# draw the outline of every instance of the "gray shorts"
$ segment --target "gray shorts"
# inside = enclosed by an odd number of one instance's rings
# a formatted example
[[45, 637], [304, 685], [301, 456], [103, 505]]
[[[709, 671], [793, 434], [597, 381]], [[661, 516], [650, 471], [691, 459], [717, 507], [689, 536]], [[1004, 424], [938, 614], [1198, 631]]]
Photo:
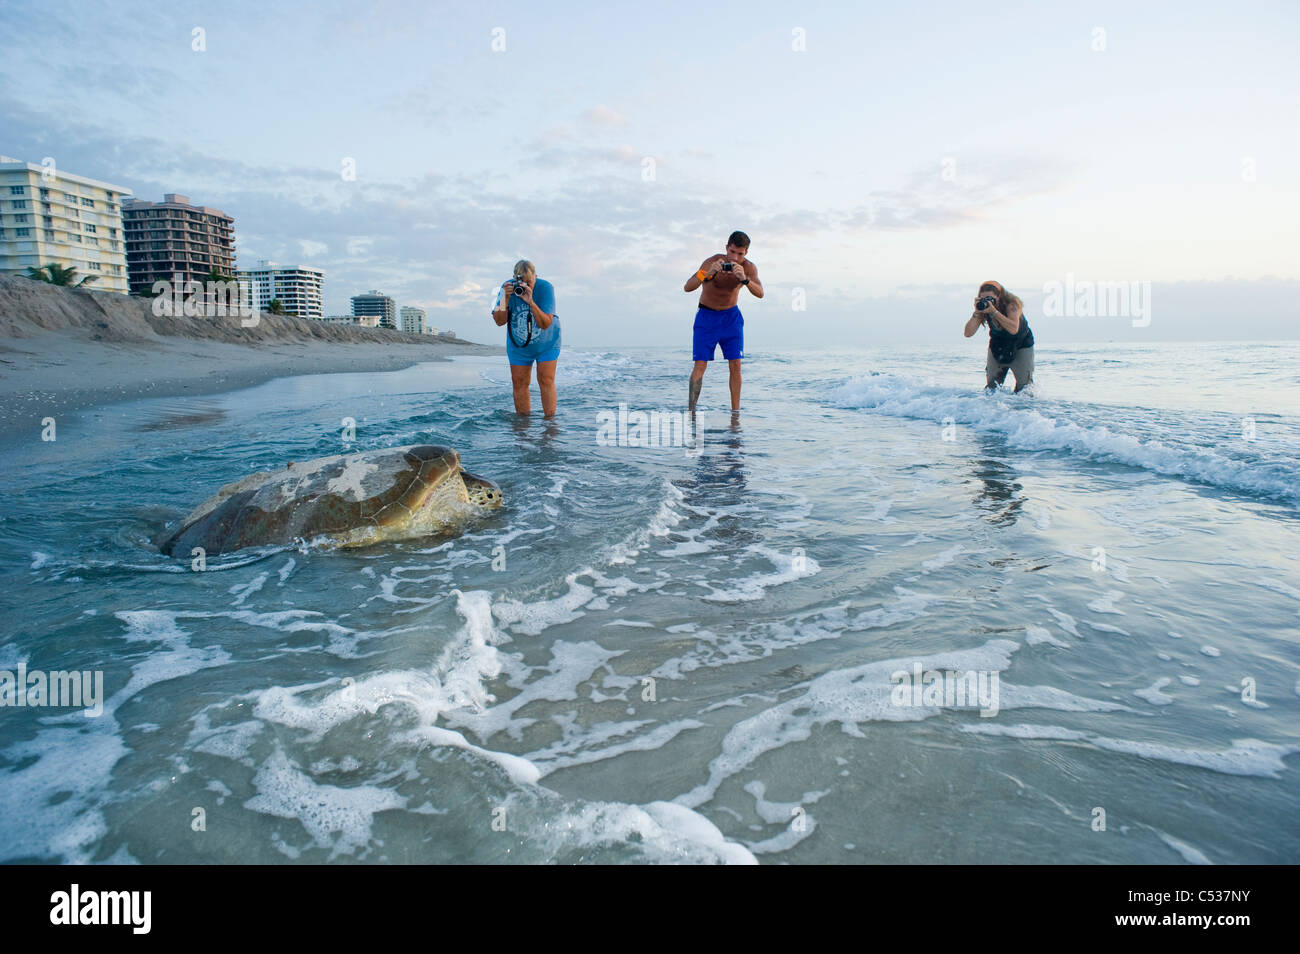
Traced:
[[1014, 374], [1016, 383], [1015, 390], [1018, 391], [1031, 383], [1034, 369], [1034, 347], [1017, 349], [1011, 364], [1002, 364], [996, 360], [990, 347], [987, 355], [986, 366], [987, 387], [991, 387], [996, 384], [1001, 384], [1005, 378], [1008, 369]]

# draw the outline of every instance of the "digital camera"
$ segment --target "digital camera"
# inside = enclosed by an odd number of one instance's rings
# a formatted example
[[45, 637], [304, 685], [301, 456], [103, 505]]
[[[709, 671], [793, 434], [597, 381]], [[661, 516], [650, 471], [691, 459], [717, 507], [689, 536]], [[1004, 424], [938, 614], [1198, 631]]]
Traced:
[[513, 287], [513, 294], [517, 296], [523, 297], [525, 284], [523, 280], [518, 278], [512, 279]]
[[997, 296], [991, 295], [987, 295], [979, 298], [976, 304], [977, 310], [984, 311], [997, 301]]
[[728, 261], [721, 264], [721, 271], [732, 271], [735, 263]]

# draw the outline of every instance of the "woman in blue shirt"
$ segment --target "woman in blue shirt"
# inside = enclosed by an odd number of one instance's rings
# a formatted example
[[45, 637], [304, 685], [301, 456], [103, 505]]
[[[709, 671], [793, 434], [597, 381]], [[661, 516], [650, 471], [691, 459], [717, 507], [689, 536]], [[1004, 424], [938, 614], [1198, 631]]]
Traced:
[[532, 365], [536, 361], [538, 382], [544, 416], [549, 419], [555, 415], [557, 399], [555, 381], [556, 368], [561, 346], [560, 328], [555, 308], [554, 289], [550, 282], [538, 279], [533, 263], [522, 259], [514, 267], [512, 280], [502, 285], [493, 308], [492, 316], [497, 325], [507, 327], [507, 354], [511, 369], [514, 405], [517, 413], [526, 415], [531, 412], [530, 389]]

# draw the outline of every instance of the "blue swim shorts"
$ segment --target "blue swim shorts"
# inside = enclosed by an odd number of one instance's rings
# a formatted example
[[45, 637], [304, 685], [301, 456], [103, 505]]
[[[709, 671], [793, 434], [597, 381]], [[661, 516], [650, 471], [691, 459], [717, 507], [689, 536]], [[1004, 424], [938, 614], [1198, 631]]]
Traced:
[[721, 346], [724, 359], [730, 360], [741, 359], [743, 349], [743, 317], [737, 305], [721, 311], [700, 306], [695, 317], [693, 336], [693, 361], [711, 361], [715, 359], [717, 346]]

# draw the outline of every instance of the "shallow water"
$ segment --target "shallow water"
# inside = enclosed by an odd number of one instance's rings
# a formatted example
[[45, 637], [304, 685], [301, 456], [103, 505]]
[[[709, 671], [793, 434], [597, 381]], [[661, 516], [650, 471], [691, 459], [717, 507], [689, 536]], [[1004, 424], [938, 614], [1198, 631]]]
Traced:
[[[5, 626], [0, 670], [103, 670], [104, 713], [13, 705], [0, 709], [0, 830], [5, 861], [317, 861], [1290, 862], [1300, 860], [1300, 572], [1300, 344], [1062, 348], [1041, 354], [1033, 393], [983, 395], [980, 349], [753, 355], [746, 365], [745, 411], [731, 418], [722, 367], [705, 377], [703, 448], [615, 446], [598, 440], [601, 411], [679, 409], [687, 366], [678, 352], [565, 353], [557, 422], [513, 420], [504, 359], [466, 359], [393, 373], [288, 378], [229, 395], [134, 402], [60, 419], [56, 441], [12, 439], [0, 449], [6, 506], [0, 520]], [[470, 469], [500, 482], [508, 504], [458, 537], [343, 551], [289, 548], [213, 558], [204, 573], [158, 555], [148, 541], [219, 486], [248, 472], [343, 451], [420, 442], [454, 445]], [[897, 695], [894, 674], [915, 666], [982, 677], [997, 707]], [[356, 441], [342, 442], [343, 418], [356, 421]]]

